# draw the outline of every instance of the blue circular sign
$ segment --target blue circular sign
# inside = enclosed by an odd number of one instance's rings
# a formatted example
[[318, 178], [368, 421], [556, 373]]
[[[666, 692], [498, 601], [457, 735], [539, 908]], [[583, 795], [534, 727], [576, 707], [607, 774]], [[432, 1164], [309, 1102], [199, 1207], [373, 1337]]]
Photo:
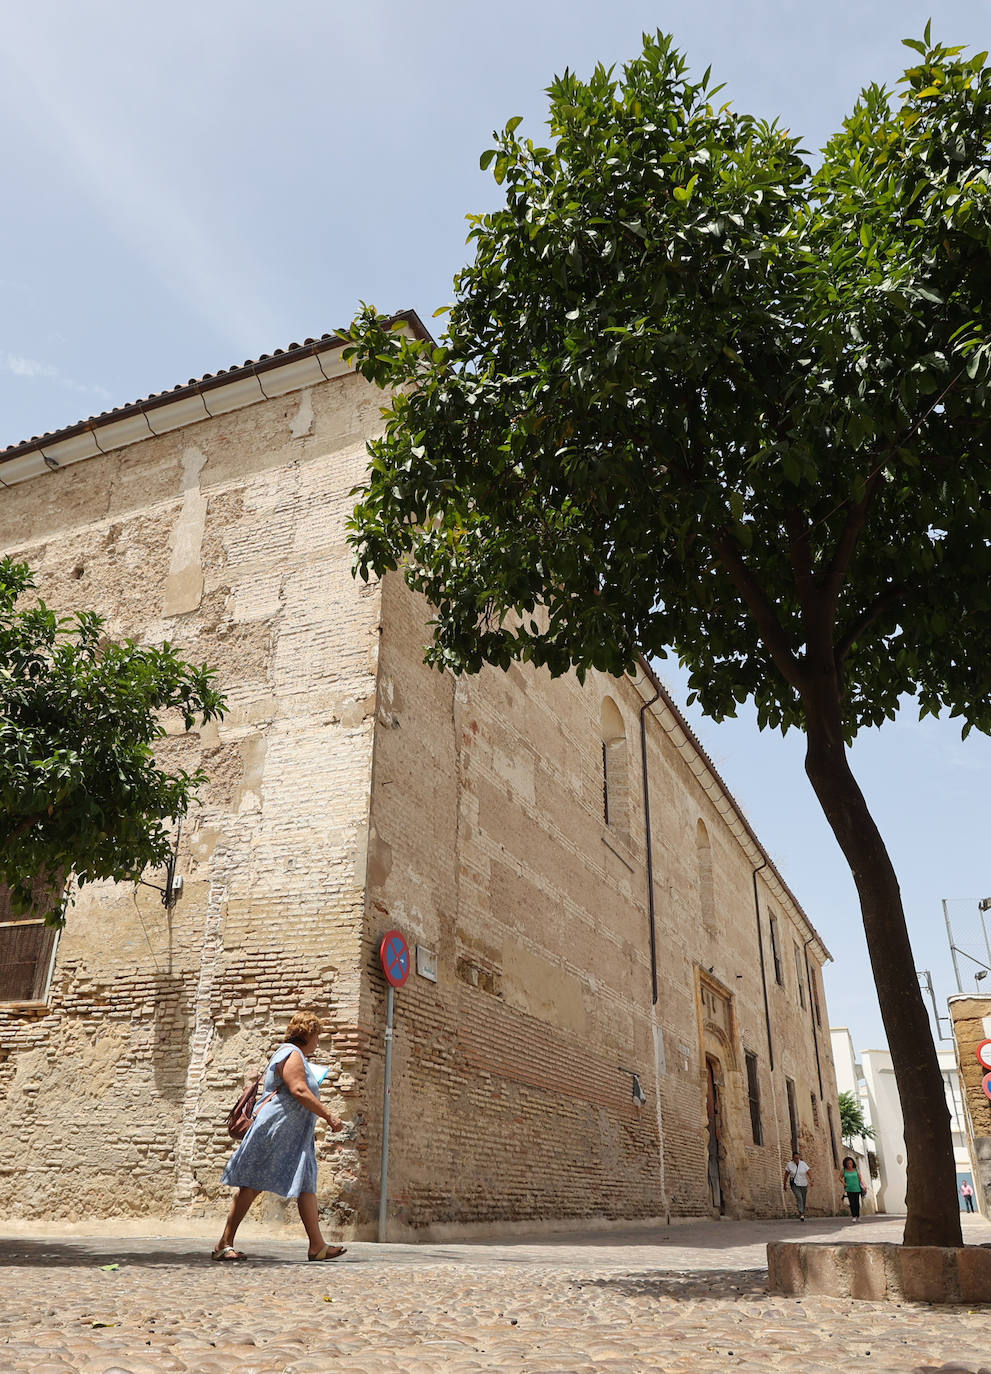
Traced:
[[399, 930], [391, 930], [384, 935], [380, 948], [380, 957], [383, 971], [388, 982], [395, 988], [401, 988], [408, 979], [411, 967], [410, 949], [404, 935]]

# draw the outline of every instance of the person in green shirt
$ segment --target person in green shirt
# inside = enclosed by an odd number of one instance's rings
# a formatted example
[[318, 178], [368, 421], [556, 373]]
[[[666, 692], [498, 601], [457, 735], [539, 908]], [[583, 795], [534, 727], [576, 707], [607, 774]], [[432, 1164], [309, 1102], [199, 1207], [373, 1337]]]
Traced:
[[861, 1199], [866, 1190], [856, 1162], [852, 1157], [847, 1156], [843, 1159], [840, 1174], [841, 1181], [849, 1202], [851, 1218], [854, 1222], [859, 1221], [860, 1215]]

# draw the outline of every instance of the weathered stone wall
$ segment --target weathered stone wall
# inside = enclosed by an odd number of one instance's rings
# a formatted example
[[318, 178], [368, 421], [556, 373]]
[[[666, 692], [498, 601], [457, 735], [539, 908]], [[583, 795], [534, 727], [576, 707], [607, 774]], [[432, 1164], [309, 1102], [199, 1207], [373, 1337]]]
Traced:
[[988, 1072], [977, 1059], [976, 1050], [983, 1041], [991, 1038], [991, 997], [959, 995], [949, 998], [949, 1005], [971, 1154], [975, 1173], [974, 1182], [975, 1198], [979, 1211], [991, 1216], [991, 1102], [983, 1090], [983, 1079]]
[[[413, 975], [397, 997], [389, 1216], [395, 1228], [459, 1222], [710, 1214], [705, 1050], [717, 1061], [724, 1208], [731, 1215], [779, 1214], [784, 1204], [781, 1174], [790, 1149], [784, 1075], [795, 1079], [802, 1151], [818, 1171], [811, 1209], [833, 1211], [838, 1203], [824, 1109], [837, 1098], [828, 1038], [798, 998], [792, 944], [809, 934], [783, 892], [758, 882], [766, 946], [768, 909], [774, 909], [791, 964], [781, 988], [768, 973], [776, 1072], [770, 1072], [750, 861], [702, 785], [656, 715], [647, 712], [659, 986], [658, 1004], [652, 1007], [639, 713], [654, 687], [590, 674], [585, 686], [522, 667], [456, 681], [422, 666], [425, 609], [396, 579], [385, 581], [369, 859], [368, 997], [361, 1014], [372, 1057], [370, 1103], [380, 1096], [384, 981], [375, 972], [376, 940], [393, 925], [437, 956], [437, 983]], [[743, 1049], [758, 1054], [764, 1140], [754, 1145]], [[603, 808], [603, 734], [609, 735], [610, 821]], [[698, 820], [708, 833], [711, 864], [699, 863]], [[633, 1073], [647, 1092], [644, 1107], [633, 1103]], [[379, 1148], [373, 1132], [369, 1180], [374, 1180]], [[814, 1034], [819, 1038], [823, 1083], [819, 1087]]]
[[[343, 538], [349, 492], [364, 471], [364, 438], [378, 419], [379, 396], [349, 376], [279, 399], [264, 402], [13, 487], [0, 501], [0, 547], [32, 563], [44, 597], [62, 613], [81, 606], [105, 613], [110, 633], [175, 643], [186, 656], [214, 664], [231, 709], [220, 726], [163, 741], [164, 757], [209, 771], [210, 783], [184, 827], [179, 865], [186, 893], [170, 916], [150, 888], [98, 887], [81, 893], [59, 943], [50, 1004], [46, 1009], [0, 1008], [0, 1118], [6, 1143], [0, 1210], [6, 1216], [151, 1214], [219, 1206], [219, 1173], [232, 1147], [221, 1122], [245, 1075], [264, 1063], [297, 1006], [313, 1006], [349, 1031], [334, 1062], [335, 1106], [345, 1117], [357, 1116], [359, 959], [379, 615], [378, 591], [353, 582]], [[342, 1221], [349, 1221], [363, 1143], [359, 1124], [355, 1146], [322, 1161], [322, 1182]]]
[[[97, 887], [80, 895], [60, 942], [47, 1006], [0, 1006], [0, 1121], [6, 1137], [0, 1215], [70, 1217], [220, 1211], [220, 1171], [232, 1147], [222, 1122], [243, 1078], [266, 1060], [293, 1009], [306, 1004], [328, 1016], [337, 1030], [328, 1093], [352, 1132], [344, 1149], [321, 1147], [320, 1195], [342, 1230], [372, 1234], [377, 1214], [385, 995], [376, 949], [383, 930], [396, 925], [439, 959], [436, 984], [415, 974], [396, 998], [391, 1211], [394, 1229], [712, 1213], [707, 1095], [714, 1094], [723, 1207], [729, 1215], [779, 1214], [789, 1139], [785, 1076], [795, 1081], [802, 1153], [818, 1170], [813, 1210], [835, 1206], [824, 1105], [837, 1097], [828, 1048], [810, 1003], [801, 1007], [794, 949], [810, 932], [771, 869], [757, 875], [775, 1069], [771, 1071], [752, 874], [762, 855], [663, 699], [646, 712], [659, 998], [653, 1004], [639, 716], [655, 687], [591, 674], [585, 685], [520, 668], [457, 681], [424, 668], [425, 610], [395, 577], [367, 587], [352, 580], [344, 526], [365, 461], [364, 440], [379, 422], [379, 395], [350, 375], [233, 411], [11, 487], [0, 502], [0, 548], [29, 560], [51, 605], [102, 610], [112, 634], [175, 643], [187, 656], [216, 665], [231, 708], [221, 725], [162, 741], [163, 757], [209, 771], [210, 783], [184, 829], [179, 864], [187, 891], [171, 915], [150, 888]], [[757, 1055], [764, 1142], [753, 1143], [744, 1052]], [[774, 981], [768, 921], [777, 917], [784, 983]], [[807, 947], [815, 978], [821, 946]], [[647, 1099], [634, 1102], [634, 1073]]]

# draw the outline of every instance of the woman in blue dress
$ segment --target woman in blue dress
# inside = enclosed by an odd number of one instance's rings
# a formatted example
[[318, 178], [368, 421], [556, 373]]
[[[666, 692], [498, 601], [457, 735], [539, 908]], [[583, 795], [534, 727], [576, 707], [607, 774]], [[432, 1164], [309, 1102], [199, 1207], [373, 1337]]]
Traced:
[[323, 1119], [335, 1133], [344, 1124], [320, 1103], [318, 1082], [308, 1061], [324, 1031], [319, 1017], [313, 1012], [297, 1012], [290, 1020], [284, 1042], [270, 1059], [262, 1085], [262, 1104], [248, 1132], [224, 1171], [223, 1182], [237, 1189], [220, 1241], [210, 1257], [218, 1261], [242, 1260], [246, 1256], [234, 1246], [235, 1233], [255, 1199], [264, 1191], [297, 1199], [298, 1211], [309, 1241], [308, 1256], [310, 1261], [332, 1260], [345, 1253], [345, 1247], [329, 1245], [321, 1234], [316, 1196], [317, 1168], [314, 1139], [316, 1119]]

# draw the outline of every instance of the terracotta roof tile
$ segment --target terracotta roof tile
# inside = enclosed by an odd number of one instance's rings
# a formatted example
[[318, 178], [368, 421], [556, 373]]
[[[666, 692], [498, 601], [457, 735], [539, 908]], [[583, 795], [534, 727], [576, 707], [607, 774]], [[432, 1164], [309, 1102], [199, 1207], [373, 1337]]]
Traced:
[[[104, 422], [148, 407], [163, 404], [184, 392], [220, 384], [244, 374], [278, 365], [296, 354], [303, 355], [324, 352], [343, 343], [342, 337], [335, 331], [306, 339], [302, 344], [292, 343], [286, 348], [281, 348], [212, 373], [207, 373], [159, 392], [154, 392], [136, 401], [111, 408], [55, 431], [49, 431], [0, 449], [0, 463], [32, 449], [99, 426]], [[426, 338], [430, 335], [414, 310], [397, 312], [391, 319], [407, 321], [417, 337]]]

